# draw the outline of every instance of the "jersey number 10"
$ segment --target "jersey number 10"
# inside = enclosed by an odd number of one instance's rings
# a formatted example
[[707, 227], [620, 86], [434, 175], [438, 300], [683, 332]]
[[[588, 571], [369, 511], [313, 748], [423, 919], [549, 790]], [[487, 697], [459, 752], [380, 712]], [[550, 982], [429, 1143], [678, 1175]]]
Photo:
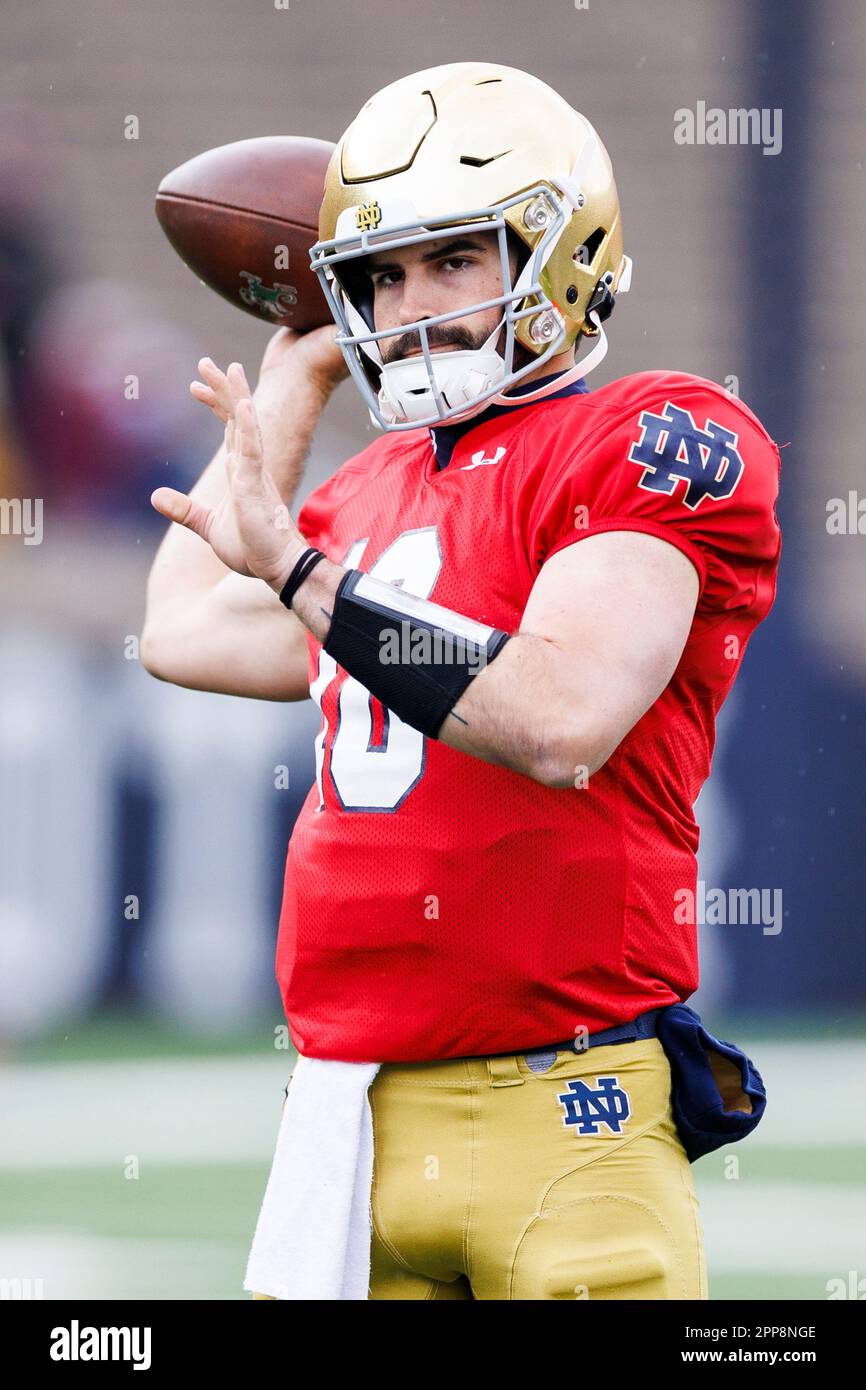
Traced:
[[[357, 679], [347, 675], [338, 690], [336, 727], [331, 731], [323, 709], [323, 724], [315, 743], [319, 809], [324, 808], [323, 777], [326, 745], [330, 748], [330, 775], [343, 809], [370, 812], [395, 810], [424, 772], [425, 737], [385, 708], [382, 741], [373, 744], [373, 697]], [[368, 572], [373, 577], [399, 586], [415, 596], [429, 599], [442, 567], [442, 555], [435, 526], [402, 532], [385, 550]], [[338, 676], [338, 665], [328, 653], [320, 649], [317, 675], [309, 691], [322, 710], [324, 692]], [[370, 538], [354, 541], [342, 563], [349, 568], [357, 568]]]

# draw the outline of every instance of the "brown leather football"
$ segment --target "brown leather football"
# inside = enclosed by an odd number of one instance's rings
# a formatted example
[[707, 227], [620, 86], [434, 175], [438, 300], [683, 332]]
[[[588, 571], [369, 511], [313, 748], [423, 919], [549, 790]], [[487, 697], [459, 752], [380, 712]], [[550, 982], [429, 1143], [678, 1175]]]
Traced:
[[309, 249], [318, 239], [318, 215], [323, 196], [325, 171], [335, 146], [329, 142], [306, 137], [270, 136], [243, 140], [205, 151], [165, 175], [156, 194], [156, 215], [172, 247], [202, 282], [239, 308], [275, 326], [286, 326], [302, 332], [333, 322], [317, 278], [310, 268]]

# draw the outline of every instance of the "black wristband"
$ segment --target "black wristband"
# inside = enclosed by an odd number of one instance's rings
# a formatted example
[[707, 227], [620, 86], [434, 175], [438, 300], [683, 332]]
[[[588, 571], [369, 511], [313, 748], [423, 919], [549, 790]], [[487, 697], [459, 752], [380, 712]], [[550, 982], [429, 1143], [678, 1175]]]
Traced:
[[481, 623], [352, 569], [343, 574], [335, 592], [333, 616], [323, 649], [406, 724], [435, 739], [445, 719], [475, 676], [497, 656], [509, 639], [507, 632]]
[[326, 557], [324, 553], [310, 546], [298, 559], [279, 595], [280, 600], [287, 608], [291, 608], [292, 601], [297, 591], [315, 566]]

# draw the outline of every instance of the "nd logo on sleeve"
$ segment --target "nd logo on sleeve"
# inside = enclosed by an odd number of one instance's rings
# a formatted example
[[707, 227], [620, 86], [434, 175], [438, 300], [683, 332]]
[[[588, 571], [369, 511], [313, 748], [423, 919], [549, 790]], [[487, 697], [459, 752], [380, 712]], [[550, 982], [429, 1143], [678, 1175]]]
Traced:
[[577, 1133], [584, 1135], [596, 1135], [600, 1133], [599, 1125], [604, 1124], [611, 1133], [622, 1133], [622, 1123], [630, 1117], [631, 1109], [628, 1093], [620, 1087], [617, 1076], [597, 1077], [595, 1087], [580, 1079], [570, 1080], [566, 1091], [558, 1095], [557, 1099], [564, 1109], [563, 1126], [577, 1126]]
[[689, 411], [667, 402], [660, 414], [646, 409], [640, 414], [641, 438], [631, 445], [627, 460], [642, 466], [644, 470], [638, 484], [642, 489], [667, 495], [673, 495], [679, 480], [687, 484], [681, 501], [693, 511], [706, 497], [719, 501], [731, 496], [740, 480], [745, 465], [736, 447], [738, 435], [708, 418], [703, 428], [699, 428]]

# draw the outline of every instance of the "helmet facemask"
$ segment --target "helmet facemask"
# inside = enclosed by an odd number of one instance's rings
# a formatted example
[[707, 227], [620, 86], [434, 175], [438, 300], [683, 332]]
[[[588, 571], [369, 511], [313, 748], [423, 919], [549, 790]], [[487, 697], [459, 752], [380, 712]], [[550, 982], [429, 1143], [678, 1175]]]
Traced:
[[[572, 214], [569, 204], [551, 184], [543, 182], [502, 202], [468, 211], [459, 221], [425, 221], [406, 200], [370, 202], [345, 210], [339, 218], [334, 239], [316, 243], [310, 257], [339, 330], [337, 337], [351, 373], [369, 409], [373, 422], [385, 430], [406, 430], [471, 417], [569, 345], [568, 325], [541, 285], [543, 270]], [[496, 231], [503, 289], [502, 295], [389, 329], [377, 330], [373, 318], [373, 288], [365, 272], [363, 260], [371, 254], [431, 241]], [[495, 327], [479, 347], [435, 352], [438, 326], [495, 307], [502, 311]], [[526, 251], [512, 283], [506, 212], [525, 203], [524, 219], [535, 217], [540, 238]], [[413, 335], [421, 353], [386, 363], [379, 346], [387, 338]], [[525, 319], [531, 319], [530, 337], [540, 348], [524, 365], [516, 366], [516, 358], [525, 355], [515, 334]], [[504, 329], [505, 340], [501, 352], [497, 346]]]

